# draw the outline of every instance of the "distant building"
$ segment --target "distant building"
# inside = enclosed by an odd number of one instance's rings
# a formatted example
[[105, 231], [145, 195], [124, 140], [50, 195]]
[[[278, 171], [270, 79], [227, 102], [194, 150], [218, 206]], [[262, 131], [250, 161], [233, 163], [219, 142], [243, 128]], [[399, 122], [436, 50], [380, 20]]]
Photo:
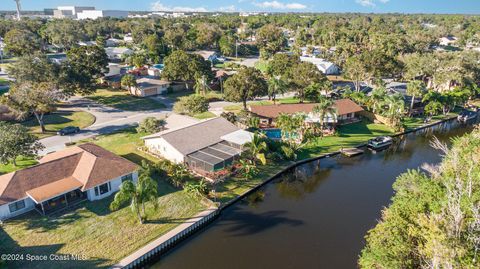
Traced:
[[58, 9], [53, 10], [53, 14], [54, 18], [70, 18], [75, 19], [77, 18], [77, 14], [83, 12], [81, 11], [90, 10], [95, 10], [95, 7], [91, 7], [71, 6], [60, 6], [56, 8]]
[[214, 51], [200, 50], [202, 51], [196, 51], [192, 53], [199, 55], [205, 59], [203, 60], [207, 60], [213, 63], [217, 61], [219, 57], [218, 53]]
[[107, 17], [116, 18], [124, 18], [128, 17], [128, 11], [112, 10], [86, 10], [77, 14], [77, 18], [80, 19], [95, 19]]
[[130, 48], [118, 47], [108, 47], [104, 49], [109, 59], [114, 61], [117, 60], [117, 61], [122, 59], [122, 58], [127, 56], [133, 54], [133, 50], [129, 49]]
[[51, 54], [48, 54], [46, 55], [48, 60], [52, 62], [52, 63], [59, 64], [63, 63], [63, 62], [67, 61], [67, 55], [64, 53], [55, 53]]
[[300, 60], [304, 62], [309, 62], [314, 64], [320, 71], [326, 75], [336, 75], [340, 73], [340, 68], [336, 65], [333, 63], [320, 58], [306, 57], [300, 57]]
[[453, 36], [448, 36], [444, 37], [441, 37], [439, 40], [439, 44], [442, 46], [449, 46], [455, 44], [457, 42], [458, 38]]

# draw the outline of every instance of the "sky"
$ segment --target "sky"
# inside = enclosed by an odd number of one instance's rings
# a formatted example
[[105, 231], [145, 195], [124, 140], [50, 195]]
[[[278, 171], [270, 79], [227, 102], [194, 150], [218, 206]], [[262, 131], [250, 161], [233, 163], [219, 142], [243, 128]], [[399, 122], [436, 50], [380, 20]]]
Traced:
[[[480, 14], [480, 0], [205, 0], [201, 1], [193, 0], [21, 0], [21, 5], [23, 10], [41, 10], [63, 5], [94, 6], [98, 9], [110, 9], [140, 11], [183, 11], [200, 12], [211, 11], [240, 12], [257, 11], [280, 12], [353, 12], [376, 13], [396, 12], [401, 13], [447, 13]], [[16, 6], [14, 0], [0, 0], [0, 10], [14, 10]]]

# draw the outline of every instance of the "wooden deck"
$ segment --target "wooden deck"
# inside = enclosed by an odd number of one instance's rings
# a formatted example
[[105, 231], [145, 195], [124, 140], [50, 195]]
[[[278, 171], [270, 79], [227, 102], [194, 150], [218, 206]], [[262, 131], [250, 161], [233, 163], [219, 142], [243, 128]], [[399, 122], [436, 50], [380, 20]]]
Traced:
[[340, 151], [344, 156], [351, 157], [364, 153], [364, 150], [356, 148], [342, 148]]

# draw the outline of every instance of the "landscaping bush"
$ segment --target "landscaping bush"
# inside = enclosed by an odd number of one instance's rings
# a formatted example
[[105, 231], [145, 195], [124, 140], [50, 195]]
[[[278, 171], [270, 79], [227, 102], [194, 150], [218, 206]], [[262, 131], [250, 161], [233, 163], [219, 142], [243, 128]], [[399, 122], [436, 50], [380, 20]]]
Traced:
[[237, 115], [236, 117], [235, 113], [231, 112], [222, 112], [220, 116], [224, 118], [230, 122], [232, 123], [236, 123], [237, 121]]
[[180, 97], [179, 101], [174, 104], [173, 110], [177, 113], [182, 114], [186, 114], [192, 116], [192, 115], [202, 113], [208, 111], [209, 105], [208, 100], [204, 97], [203, 96], [194, 94], [195, 95], [184, 96], [186, 97]]
[[163, 130], [165, 125], [166, 125], [166, 121], [164, 119], [160, 119], [153, 117], [148, 117], [141, 121], [138, 127], [136, 128], [137, 132], [142, 133], [155, 133], [160, 131]]

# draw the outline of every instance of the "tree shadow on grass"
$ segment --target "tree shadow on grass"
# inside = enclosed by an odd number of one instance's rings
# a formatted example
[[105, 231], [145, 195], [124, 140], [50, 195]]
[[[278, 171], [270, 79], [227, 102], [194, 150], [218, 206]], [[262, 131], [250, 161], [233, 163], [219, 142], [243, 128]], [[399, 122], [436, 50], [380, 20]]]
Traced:
[[63, 215], [59, 215], [45, 216], [41, 215], [36, 211], [32, 211], [15, 218], [10, 219], [6, 222], [16, 225], [21, 225], [25, 226], [28, 230], [34, 230], [38, 232], [46, 232], [57, 229], [64, 225], [72, 223], [83, 217], [75, 210], [71, 211], [67, 209], [69, 211], [65, 211]]

